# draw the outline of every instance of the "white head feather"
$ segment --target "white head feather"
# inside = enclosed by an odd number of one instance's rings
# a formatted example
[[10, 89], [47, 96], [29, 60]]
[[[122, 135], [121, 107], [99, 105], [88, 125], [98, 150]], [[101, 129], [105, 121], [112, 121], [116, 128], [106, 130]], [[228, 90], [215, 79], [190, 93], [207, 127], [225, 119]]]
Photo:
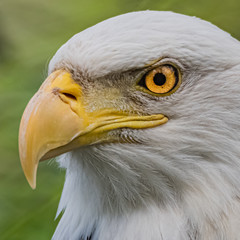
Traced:
[[[156, 128], [140, 130], [127, 129], [119, 130], [118, 134], [127, 139], [133, 139], [141, 144], [119, 144], [121, 143], [88, 146], [63, 155], [59, 159], [60, 164], [67, 170], [65, 184], [58, 212], [65, 211], [52, 239], [87, 239], [91, 234], [93, 240], [153, 239], [174, 240], [200, 239], [205, 240], [233, 240], [240, 239], [239, 227], [240, 221], [240, 136], [239, 132], [240, 126], [240, 88], [239, 84], [240, 68], [240, 43], [225, 32], [205, 21], [195, 18], [169, 12], [145, 11], [121, 15], [102, 22], [76, 35], [60, 48], [49, 64], [49, 73], [59, 68], [68, 68], [83, 82], [89, 82], [92, 89], [100, 84], [116, 84], [125, 97], [117, 103], [110, 103], [102, 97], [103, 106], [112, 105], [120, 109], [124, 109], [138, 105], [137, 111], [147, 114], [162, 113], [169, 117], [169, 122]], [[180, 67], [182, 74], [182, 84], [176, 92], [168, 97], [158, 98], [139, 91], [132, 91], [131, 84], [136, 81], [131, 70], [140, 69], [157, 60], [161, 62], [171, 62]], [[88, 105], [91, 111], [95, 108], [96, 103], [92, 97]], [[131, 102], [136, 101], [136, 105]]]

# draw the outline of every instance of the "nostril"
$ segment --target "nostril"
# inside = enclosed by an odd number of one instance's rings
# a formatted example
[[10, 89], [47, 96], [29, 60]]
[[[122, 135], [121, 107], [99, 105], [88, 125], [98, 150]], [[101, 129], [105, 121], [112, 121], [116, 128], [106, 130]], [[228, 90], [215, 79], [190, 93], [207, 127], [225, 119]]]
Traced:
[[58, 88], [54, 88], [52, 91], [53, 94], [59, 96], [64, 102], [68, 103], [70, 101], [77, 101], [77, 97], [74, 95], [68, 92], [64, 92], [60, 89]]
[[73, 95], [69, 93], [63, 93], [62, 91], [61, 95], [62, 94], [68, 98], [72, 99], [73, 100], [77, 100], [77, 98]]

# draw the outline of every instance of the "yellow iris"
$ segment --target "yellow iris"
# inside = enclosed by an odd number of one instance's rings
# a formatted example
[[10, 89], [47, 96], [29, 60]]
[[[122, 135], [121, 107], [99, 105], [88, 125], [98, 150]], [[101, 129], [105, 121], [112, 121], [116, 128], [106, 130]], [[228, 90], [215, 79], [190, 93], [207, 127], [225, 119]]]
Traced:
[[163, 94], [171, 92], [177, 85], [178, 87], [178, 78], [175, 73], [176, 73], [175, 69], [172, 66], [168, 65], [163, 65], [165, 66], [161, 66], [152, 70], [146, 75], [145, 80], [146, 87], [152, 92], [158, 94]]

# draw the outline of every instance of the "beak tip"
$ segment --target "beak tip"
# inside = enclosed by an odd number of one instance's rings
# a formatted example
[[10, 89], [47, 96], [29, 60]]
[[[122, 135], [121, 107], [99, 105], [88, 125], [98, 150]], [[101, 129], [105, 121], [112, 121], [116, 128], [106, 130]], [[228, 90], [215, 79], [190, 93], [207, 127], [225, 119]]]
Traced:
[[36, 188], [36, 182], [37, 168], [38, 164], [33, 164], [35, 165], [29, 168], [25, 168], [27, 167], [24, 165], [22, 165], [23, 171], [26, 178], [31, 188], [34, 189]]
[[34, 176], [31, 178], [26, 177], [28, 182], [30, 186], [33, 190], [36, 189], [36, 176]]
[[29, 183], [30, 187], [34, 190], [36, 189], [36, 183], [31, 183], [33, 184]]

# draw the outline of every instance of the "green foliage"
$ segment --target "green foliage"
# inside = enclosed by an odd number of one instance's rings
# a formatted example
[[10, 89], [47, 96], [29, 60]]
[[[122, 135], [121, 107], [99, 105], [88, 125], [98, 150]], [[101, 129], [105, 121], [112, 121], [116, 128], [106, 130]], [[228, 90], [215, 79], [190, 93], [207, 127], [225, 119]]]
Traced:
[[41, 163], [39, 169], [37, 189], [33, 192], [28, 185], [21, 170], [18, 154], [18, 129], [21, 115], [27, 103], [46, 76], [48, 62], [59, 47], [74, 34], [98, 22], [110, 17], [130, 11], [150, 9], [155, 10], [169, 10], [199, 17], [212, 22], [230, 33], [240, 40], [240, 29], [238, 25], [239, 20], [240, 4], [239, 0], [224, 0], [220, 2], [216, 0], [201, 0], [197, 1], [189, 0], [100, 0], [71, 0], [67, 1], [63, 0], [0, 0], [0, 7], [0, 134], [0, 151], [1, 155], [0, 176], [0, 238], [9, 240], [29, 240], [33, 239], [40, 240], [50, 239], [53, 233], [57, 223], [54, 219], [64, 180], [64, 172], [58, 169], [55, 162]]

